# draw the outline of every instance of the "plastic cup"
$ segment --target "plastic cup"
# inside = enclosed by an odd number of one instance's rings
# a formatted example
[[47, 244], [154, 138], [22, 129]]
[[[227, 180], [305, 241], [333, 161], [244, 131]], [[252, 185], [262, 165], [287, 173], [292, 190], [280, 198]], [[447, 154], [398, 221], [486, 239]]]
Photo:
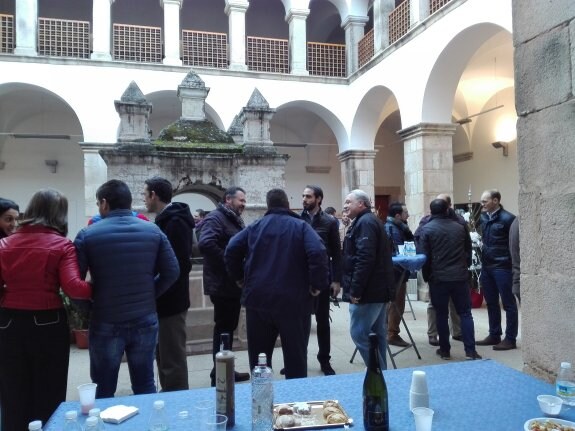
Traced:
[[215, 404], [214, 400], [207, 399], [197, 401], [194, 405], [193, 416], [196, 430], [197, 429], [204, 429], [202, 428], [207, 422], [208, 418], [215, 414]]
[[201, 429], [208, 431], [225, 431], [227, 424], [227, 416], [219, 414], [215, 414], [211, 415], [208, 415]]
[[432, 427], [432, 421], [434, 413], [434, 410], [424, 407], [417, 407], [411, 410], [414, 416], [415, 424], [415, 431], [431, 431]]
[[426, 375], [424, 371], [417, 370], [412, 372], [412, 376], [411, 391], [415, 393], [422, 394], [428, 394], [428, 389]]
[[88, 383], [80, 385], [77, 387], [79, 395], [81, 409], [81, 413], [87, 416], [89, 412], [95, 405], [95, 400], [97, 384], [95, 383]]

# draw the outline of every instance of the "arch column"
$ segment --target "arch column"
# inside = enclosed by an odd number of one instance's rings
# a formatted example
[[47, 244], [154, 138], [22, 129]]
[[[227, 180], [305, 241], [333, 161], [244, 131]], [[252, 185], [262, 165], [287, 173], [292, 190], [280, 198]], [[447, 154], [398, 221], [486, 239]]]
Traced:
[[182, 66], [182, 61], [180, 57], [180, 10], [182, 6], [183, 0], [160, 0], [164, 11], [164, 26], [163, 30], [164, 34], [164, 50], [165, 56], [162, 64]]
[[346, 68], [347, 76], [349, 76], [358, 69], [358, 44], [364, 35], [364, 27], [369, 19], [367, 16], [358, 16], [348, 15], [342, 23], [341, 26], [345, 29], [346, 49]]
[[395, 0], [375, 0], [373, 4], [374, 28], [374, 57], [389, 46], [389, 15], [395, 7]]
[[414, 220], [413, 226], [417, 226], [424, 214], [428, 213], [429, 204], [439, 193], [446, 193], [453, 196], [453, 168], [452, 137], [456, 130], [456, 125], [448, 124], [422, 123], [397, 131], [404, 143], [405, 202]]
[[374, 162], [376, 155], [376, 151], [370, 150], [348, 150], [338, 154], [338, 158], [341, 164], [342, 182], [342, 202], [349, 193], [349, 192], [355, 189], [360, 189], [366, 192], [370, 197], [373, 204], [375, 195], [374, 178]]
[[16, 0], [16, 23], [15, 27], [16, 37], [16, 43], [14, 51], [14, 55], [37, 56], [38, 21], [38, 0]]
[[299, 9], [291, 8], [286, 16], [286, 20], [289, 25], [289, 45], [290, 67], [290, 73], [296, 75], [309, 75], [307, 68], [307, 46], [306, 23], [306, 19], [310, 12], [309, 9]]
[[111, 6], [114, 0], [93, 0], [92, 22], [93, 50], [91, 54], [91, 59], [108, 61], [112, 61], [111, 50]]
[[430, 13], [429, 4], [429, 0], [410, 0], [410, 28], [416, 24], [423, 21], [428, 17]]
[[250, 3], [246, 0], [226, 0], [225, 12], [228, 16], [229, 20], [229, 43], [230, 51], [229, 55], [230, 61], [229, 70], [247, 70], [246, 59], [246, 43], [245, 16]]

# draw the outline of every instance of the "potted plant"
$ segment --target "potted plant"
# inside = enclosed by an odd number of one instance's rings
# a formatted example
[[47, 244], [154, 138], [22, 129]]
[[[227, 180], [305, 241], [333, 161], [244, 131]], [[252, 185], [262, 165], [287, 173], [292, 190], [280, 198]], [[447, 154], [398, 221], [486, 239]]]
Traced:
[[64, 293], [61, 291], [62, 300], [68, 316], [68, 322], [76, 344], [78, 348], [83, 349], [88, 348], [88, 331], [90, 319], [90, 312], [87, 306], [84, 306], [79, 303], [72, 300]]

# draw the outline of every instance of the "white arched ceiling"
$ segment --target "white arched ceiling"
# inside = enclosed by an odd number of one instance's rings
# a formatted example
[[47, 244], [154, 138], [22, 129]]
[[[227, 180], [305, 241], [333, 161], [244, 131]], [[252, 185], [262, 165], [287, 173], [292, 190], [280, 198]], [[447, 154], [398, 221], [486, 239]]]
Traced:
[[353, 120], [350, 139], [350, 148], [366, 150], [373, 150], [375, 138], [380, 125], [391, 113], [398, 109], [397, 101], [391, 90], [382, 86], [377, 86], [369, 90], [360, 102]]
[[508, 34], [502, 27], [489, 23], [483, 23], [474, 25], [460, 32], [446, 46], [437, 59], [427, 82], [424, 95], [422, 110], [422, 122], [447, 123], [451, 122], [454, 98], [463, 73], [472, 58], [484, 43], [502, 31]]

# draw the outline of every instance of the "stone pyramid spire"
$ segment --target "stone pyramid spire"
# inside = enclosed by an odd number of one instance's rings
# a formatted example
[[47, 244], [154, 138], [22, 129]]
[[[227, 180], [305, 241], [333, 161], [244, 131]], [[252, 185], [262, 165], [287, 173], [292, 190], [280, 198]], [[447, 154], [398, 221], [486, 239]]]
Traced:
[[148, 120], [152, 110], [152, 104], [148, 103], [144, 95], [136, 83], [132, 81], [122, 95], [120, 99], [115, 101], [115, 107], [120, 117], [120, 123], [117, 140], [121, 144], [150, 144]]
[[178, 88], [177, 94], [182, 104], [182, 113], [181, 120], [202, 121], [206, 121], [205, 106], [205, 101], [210, 89], [206, 87], [204, 82], [194, 70], [190, 70]]

